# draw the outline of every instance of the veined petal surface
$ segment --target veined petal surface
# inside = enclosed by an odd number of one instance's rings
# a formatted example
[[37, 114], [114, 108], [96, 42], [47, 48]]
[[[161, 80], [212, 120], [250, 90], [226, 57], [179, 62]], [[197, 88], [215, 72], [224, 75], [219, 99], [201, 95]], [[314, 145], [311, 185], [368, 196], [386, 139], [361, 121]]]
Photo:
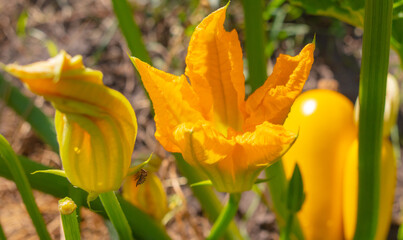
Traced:
[[206, 17], [196, 28], [191, 38], [186, 59], [186, 68], [185, 73], [189, 78], [191, 84], [200, 99], [203, 114], [207, 119], [211, 119], [221, 132], [226, 133], [228, 127], [238, 130], [242, 129], [243, 119], [243, 109], [245, 93], [243, 70], [242, 52], [236, 31], [228, 32], [223, 27], [227, 7], [223, 7]]
[[246, 111], [248, 115], [245, 121], [244, 129], [249, 129], [265, 121], [268, 121], [275, 124], [283, 124], [295, 99], [300, 93], [310, 72], [313, 61], [313, 52], [315, 48], [315, 44], [307, 44], [298, 56], [293, 57], [286, 55], [280, 54], [274, 67], [273, 72], [262, 86], [255, 91], [246, 101]]
[[178, 147], [172, 144], [173, 135], [173, 129], [177, 126], [185, 122], [192, 122], [204, 119], [199, 111], [198, 102], [198, 98], [189, 84], [185, 76], [176, 76], [156, 69], [136, 58], [132, 58], [132, 60], [140, 74], [145, 87], [148, 92], [153, 103], [155, 113], [156, 131], [155, 136], [165, 148], [167, 151], [178, 152]]
[[39, 62], [24, 66], [13, 64], [8, 65], [4, 68], [12, 74], [20, 78], [32, 92], [41, 95], [51, 102], [56, 109], [55, 123], [61, 156], [66, 175], [73, 184], [91, 193], [100, 193], [118, 189], [123, 179], [126, 175], [131, 162], [131, 158], [137, 131], [137, 123], [135, 114], [130, 104], [122, 94], [103, 85], [101, 72], [87, 68], [83, 65], [81, 56], [72, 57], [62, 51], [57, 56], [46, 61]]

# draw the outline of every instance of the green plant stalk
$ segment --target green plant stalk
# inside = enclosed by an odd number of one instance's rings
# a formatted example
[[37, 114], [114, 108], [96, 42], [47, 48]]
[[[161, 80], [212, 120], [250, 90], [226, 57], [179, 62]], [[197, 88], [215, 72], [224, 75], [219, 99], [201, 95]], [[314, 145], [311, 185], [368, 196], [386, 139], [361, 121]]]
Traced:
[[116, 16], [119, 22], [120, 28], [126, 40], [126, 42], [131, 52], [131, 54], [143, 61], [151, 64], [151, 59], [143, 42], [140, 29], [135, 22], [133, 18], [132, 9], [127, 0], [112, 0], [113, 8]]
[[[199, 201], [208, 218], [211, 222], [215, 222], [221, 213], [223, 208], [219, 200], [213, 190], [211, 186], [198, 186], [192, 188], [193, 194]], [[187, 178], [189, 185], [199, 182], [207, 178], [199, 171], [195, 169], [185, 162], [181, 154], [174, 154], [178, 168], [181, 174]], [[232, 239], [234, 240], [239, 239], [243, 239], [234, 221], [231, 221], [229, 225], [224, 234], [225, 239]]]
[[[289, 216], [289, 212], [287, 209], [286, 202], [284, 201], [286, 198], [287, 180], [285, 174], [283, 165], [281, 159], [265, 170], [265, 172], [267, 177], [271, 179], [271, 180], [267, 182], [270, 190], [272, 203], [272, 207], [276, 215], [276, 220], [279, 226], [281, 234], [284, 230], [286, 232], [287, 220]], [[291, 235], [293, 235], [298, 239], [304, 239], [303, 233], [300, 226], [299, 222], [296, 217], [292, 222], [292, 228]]]
[[224, 208], [215, 222], [211, 230], [209, 236], [205, 239], [210, 240], [215, 240], [219, 239], [222, 234], [223, 234], [234, 217], [238, 209], [240, 198], [241, 200], [241, 194], [237, 193], [231, 193], [227, 204]]
[[392, 17], [392, 0], [366, 0], [365, 5], [364, 31], [362, 51], [362, 62], [360, 75], [359, 98], [360, 103], [359, 124], [359, 180], [357, 221], [354, 239], [358, 240], [365, 239], [374, 239], [376, 232], [378, 220], [380, 177], [380, 162], [382, 138], [382, 132], [388, 68]]
[[0, 98], [11, 108], [19, 115], [25, 120], [30, 123], [31, 126], [35, 132], [43, 141], [51, 147], [53, 151], [57, 153], [59, 149], [54, 126], [46, 115], [38, 108], [34, 104], [31, 99], [22, 94], [19, 89], [13, 86], [0, 74]]
[[289, 215], [287, 219], [286, 225], [284, 229], [284, 231], [282, 231], [280, 236], [280, 240], [290, 240], [291, 238], [292, 227], [293, 225], [294, 215], [293, 213], [289, 213]]
[[243, 0], [242, 2], [244, 11], [245, 25], [245, 35], [246, 39], [245, 46], [248, 63], [249, 75], [248, 82], [252, 89], [254, 90], [261, 86], [265, 81], [267, 77], [266, 64], [267, 62], [265, 58], [264, 49], [265, 49], [264, 40], [263, 15], [262, 17], [263, 3], [261, 0]]
[[[80, 239], [80, 233], [77, 216], [77, 212], [76, 210], [77, 206], [75, 204], [70, 198], [66, 197], [66, 198], [59, 200], [59, 210], [61, 214], [63, 229], [65, 237], [66, 240], [76, 240]], [[63, 205], [67, 207], [60, 206]]]
[[[267, 77], [266, 64], [265, 54], [264, 56], [265, 43], [262, 12], [263, 6], [261, 0], [242, 0], [245, 18], [246, 52], [248, 61], [249, 75], [249, 83], [253, 92], [258, 88], [263, 85]], [[273, 178], [268, 183], [273, 204], [273, 209], [276, 214], [277, 221], [281, 230], [285, 226], [288, 213], [284, 200], [287, 183], [283, 166], [280, 160], [278, 162], [266, 169], [266, 174], [268, 178]], [[303, 234], [297, 219], [294, 219], [293, 224], [292, 233], [299, 239], [303, 239]]]
[[46, 227], [45, 223], [36, 204], [30, 185], [26, 176], [24, 170], [19, 161], [17, 157], [9, 144], [5, 138], [0, 134], [0, 157], [6, 164], [20, 193], [20, 194], [33, 223], [35, 227], [39, 237], [43, 240], [51, 239]]
[[129, 224], [116, 197], [115, 193], [113, 191], [109, 191], [111, 192], [101, 193], [99, 196], [102, 203], [112, 223], [116, 229], [119, 235], [120, 239], [126, 239], [128, 240], [133, 239], [132, 232]]
[[6, 240], [6, 237], [2, 227], [0, 223], [0, 240]]

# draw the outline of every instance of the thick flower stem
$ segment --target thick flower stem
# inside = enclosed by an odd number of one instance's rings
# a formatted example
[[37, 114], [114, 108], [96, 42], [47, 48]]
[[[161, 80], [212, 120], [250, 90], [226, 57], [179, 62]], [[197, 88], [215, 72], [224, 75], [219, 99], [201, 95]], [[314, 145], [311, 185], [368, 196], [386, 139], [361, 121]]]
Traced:
[[263, 0], [243, 0], [242, 2], [244, 11], [245, 19], [246, 52], [247, 56], [249, 72], [248, 82], [252, 88], [254, 90], [261, 86], [265, 81], [267, 77], [266, 65], [266, 61], [264, 53], [264, 34], [262, 9], [263, 9]]
[[205, 239], [210, 240], [214, 240], [219, 239], [219, 238], [224, 232], [231, 221], [235, 215], [238, 209], [239, 202], [241, 197], [241, 194], [230, 194], [230, 196], [227, 204], [220, 214], [213, 226], [211, 230], [210, 235]]
[[122, 239], [128, 240], [133, 239], [131, 229], [119, 203], [114, 192], [112, 191], [110, 192], [103, 193], [99, 195], [101, 201], [106, 211], [109, 218], [116, 229], [121, 240]]
[[380, 162], [382, 138], [383, 117], [385, 101], [387, 73], [388, 71], [390, 41], [392, 17], [392, 0], [365, 0], [365, 9], [364, 30], [362, 52], [362, 61], [360, 77], [359, 99], [360, 103], [359, 126], [359, 179], [358, 202], [357, 224], [354, 239], [374, 239], [376, 232], [378, 220], [380, 177]]

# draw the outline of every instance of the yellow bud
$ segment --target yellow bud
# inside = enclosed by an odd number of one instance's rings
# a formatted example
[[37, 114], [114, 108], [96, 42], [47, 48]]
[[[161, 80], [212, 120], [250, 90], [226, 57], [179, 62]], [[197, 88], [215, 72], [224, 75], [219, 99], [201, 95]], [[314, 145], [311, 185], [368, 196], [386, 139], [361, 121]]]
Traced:
[[62, 162], [67, 177], [73, 185], [81, 188], [94, 195], [118, 189], [127, 173], [131, 162], [131, 158], [137, 131], [137, 124], [134, 112], [130, 104], [122, 94], [103, 85], [101, 72], [87, 68], [83, 65], [81, 56], [72, 57], [63, 51], [56, 56], [46, 61], [39, 62], [24, 66], [13, 64], [5, 66], [5, 70], [17, 77], [33, 92], [42, 96], [53, 104], [56, 109], [55, 124]]
[[137, 180], [132, 176], [127, 178], [123, 186], [123, 192], [122, 194], [125, 199], [160, 222], [164, 216], [168, 211], [167, 198], [161, 182], [155, 173], [150, 172], [148, 175], [146, 181], [142, 184], [136, 186]]
[[77, 206], [71, 198], [66, 197], [66, 198], [59, 200], [58, 205], [59, 210], [62, 215], [69, 215], [75, 211], [77, 207]]

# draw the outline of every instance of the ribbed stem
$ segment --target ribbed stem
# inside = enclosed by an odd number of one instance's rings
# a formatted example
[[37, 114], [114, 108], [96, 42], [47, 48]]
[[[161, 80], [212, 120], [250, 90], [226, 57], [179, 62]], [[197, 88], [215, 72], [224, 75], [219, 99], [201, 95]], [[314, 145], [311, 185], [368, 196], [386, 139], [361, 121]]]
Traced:
[[119, 203], [114, 192], [113, 191], [109, 192], [103, 193], [99, 195], [101, 201], [106, 211], [109, 218], [116, 229], [119, 235], [120, 239], [129, 240], [133, 239], [131, 229]]
[[263, 1], [259, 0], [242, 0], [243, 5], [245, 22], [245, 33], [246, 39], [245, 46], [248, 63], [249, 75], [248, 82], [252, 89], [254, 90], [261, 86], [265, 81], [267, 77], [266, 64], [267, 63], [265, 58], [264, 51], [265, 47], [264, 43], [264, 39], [263, 18], [262, 13], [263, 5]]
[[380, 177], [380, 162], [382, 138], [383, 117], [385, 101], [387, 74], [388, 70], [392, 16], [392, 0], [366, 0], [365, 5], [364, 33], [362, 51], [362, 62], [360, 76], [360, 82], [359, 99], [360, 103], [359, 126], [359, 179], [358, 202], [357, 224], [354, 239], [359, 240], [363, 239], [368, 240], [374, 239], [376, 232], [378, 220]]
[[227, 204], [222, 211], [213, 226], [209, 235], [206, 239], [209, 240], [214, 240], [219, 239], [222, 234], [223, 234], [234, 217], [238, 209], [239, 202], [241, 197], [241, 194], [230, 194], [230, 196]]

